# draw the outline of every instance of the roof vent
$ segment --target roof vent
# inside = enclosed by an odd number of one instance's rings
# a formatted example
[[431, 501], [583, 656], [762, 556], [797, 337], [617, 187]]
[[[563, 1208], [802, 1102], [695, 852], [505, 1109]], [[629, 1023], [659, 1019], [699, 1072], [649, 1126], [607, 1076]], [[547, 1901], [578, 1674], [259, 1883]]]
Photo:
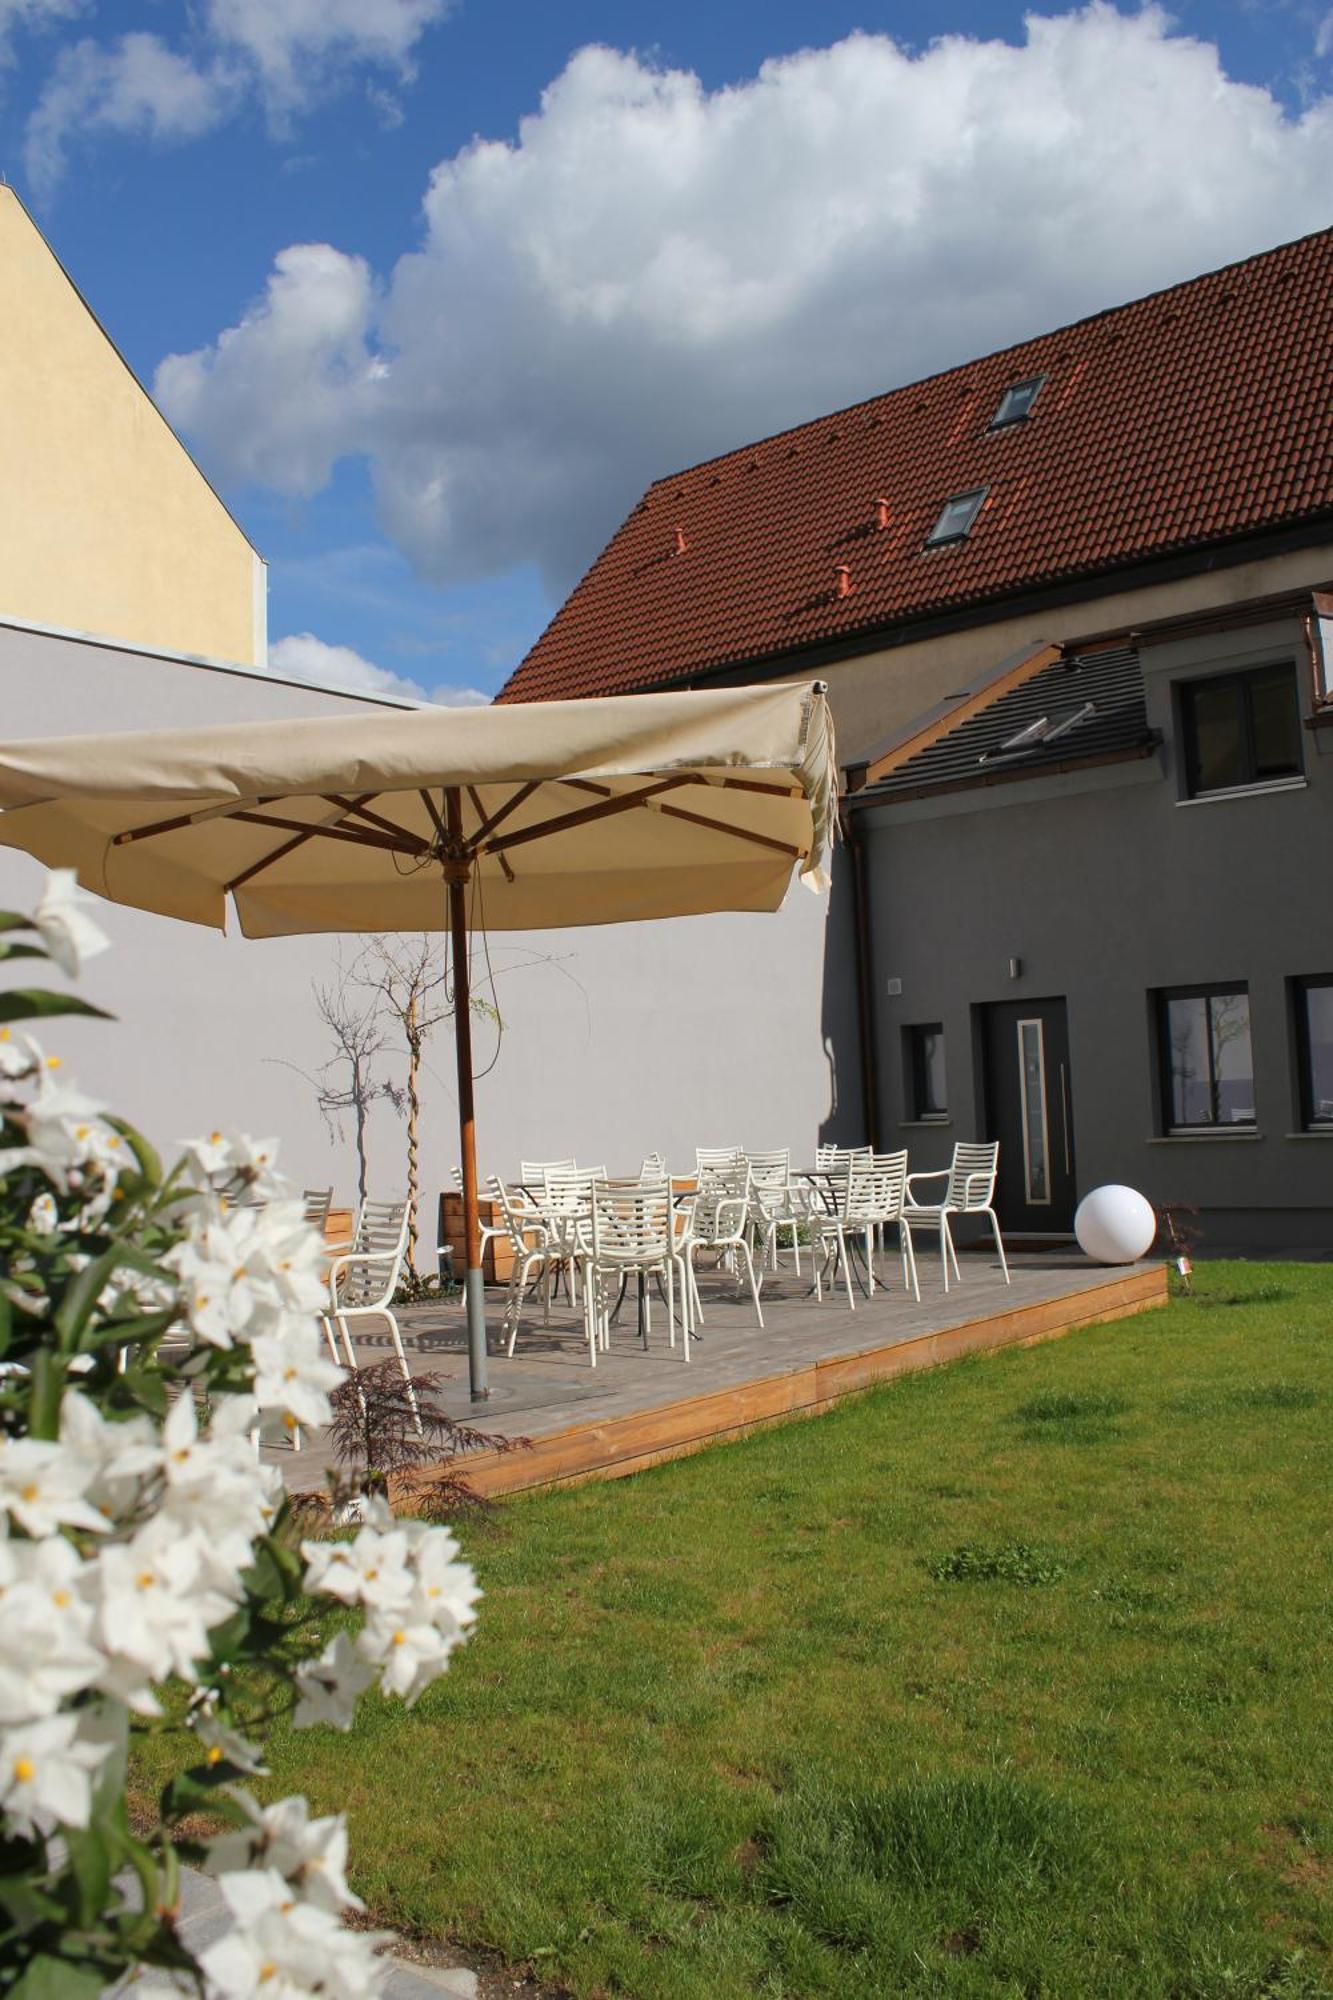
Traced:
[[835, 588], [837, 598], [844, 598], [851, 594], [852, 588], [850, 565], [843, 563], [835, 566], [835, 575], [837, 580]]
[[683, 526], [677, 524], [673, 532], [673, 551], [676, 555], [683, 554], [688, 549], [688, 542]]
[[885, 529], [890, 525], [891, 515], [891, 508], [889, 500], [881, 495], [875, 500], [875, 524], [878, 529]]

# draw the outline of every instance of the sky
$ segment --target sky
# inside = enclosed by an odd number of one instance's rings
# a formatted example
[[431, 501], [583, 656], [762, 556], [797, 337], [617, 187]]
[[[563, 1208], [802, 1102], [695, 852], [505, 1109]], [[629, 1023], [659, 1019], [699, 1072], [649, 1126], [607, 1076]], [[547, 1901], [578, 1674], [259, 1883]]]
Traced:
[[1333, 7], [1324, 0], [1180, 0], [1174, 10], [1095, 4], [1030, 12], [992, 0], [846, 4], [839, 0], [284, 0], [0, 0], [0, 165], [101, 321], [269, 563], [271, 664], [296, 677], [467, 702], [491, 697], [650, 481], [734, 446], [1333, 222]]

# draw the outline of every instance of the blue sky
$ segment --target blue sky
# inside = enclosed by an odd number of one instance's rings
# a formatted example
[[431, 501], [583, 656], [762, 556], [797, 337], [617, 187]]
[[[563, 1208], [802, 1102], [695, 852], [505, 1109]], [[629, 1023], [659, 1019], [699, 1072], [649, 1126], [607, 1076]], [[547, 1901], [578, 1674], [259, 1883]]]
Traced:
[[1294, 0], [1197, 0], [1164, 13], [1047, 7], [1033, 25], [1012, 5], [698, 4], [540, 4], [533, 0], [167, 0], [0, 0], [0, 163], [117, 344], [165, 407], [271, 566], [270, 630], [287, 669], [363, 680], [375, 670], [427, 690], [493, 692], [648, 480], [735, 443], [1333, 220], [1333, 8]]

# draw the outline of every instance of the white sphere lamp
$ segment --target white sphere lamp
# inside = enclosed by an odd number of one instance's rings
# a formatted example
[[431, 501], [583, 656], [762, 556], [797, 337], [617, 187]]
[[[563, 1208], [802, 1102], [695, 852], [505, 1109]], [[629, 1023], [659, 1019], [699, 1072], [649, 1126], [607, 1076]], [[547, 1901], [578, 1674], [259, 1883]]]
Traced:
[[1088, 1257], [1098, 1263], [1117, 1265], [1135, 1262], [1147, 1253], [1157, 1233], [1157, 1218], [1151, 1205], [1142, 1194], [1125, 1185], [1108, 1184], [1090, 1191], [1079, 1204], [1074, 1217], [1074, 1230], [1079, 1246]]

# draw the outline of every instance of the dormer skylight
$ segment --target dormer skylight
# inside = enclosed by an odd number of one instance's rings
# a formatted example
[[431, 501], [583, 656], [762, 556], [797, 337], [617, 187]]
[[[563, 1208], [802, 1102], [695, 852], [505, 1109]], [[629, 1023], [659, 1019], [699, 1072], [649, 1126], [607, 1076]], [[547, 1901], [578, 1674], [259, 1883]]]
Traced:
[[1026, 420], [1046, 379], [1044, 375], [1025, 379], [1006, 388], [989, 426], [991, 430], [1007, 427]]
[[947, 500], [926, 542], [926, 546], [931, 547], [964, 539], [968, 536], [987, 497], [988, 488], [983, 487], [956, 495]]

